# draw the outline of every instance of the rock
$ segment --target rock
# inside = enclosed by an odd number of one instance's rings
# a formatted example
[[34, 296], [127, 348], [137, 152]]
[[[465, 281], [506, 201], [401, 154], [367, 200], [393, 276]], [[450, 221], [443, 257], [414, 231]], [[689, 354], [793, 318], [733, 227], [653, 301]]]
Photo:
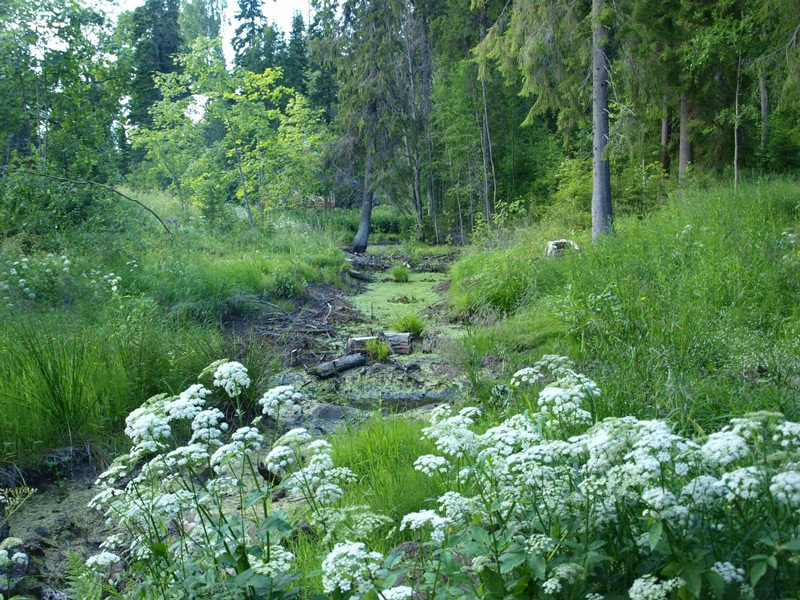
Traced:
[[580, 250], [577, 244], [571, 240], [565, 239], [559, 239], [561, 240], [548, 241], [546, 247], [545, 252], [545, 256], [553, 256], [555, 257], [562, 256], [566, 250]]
[[56, 590], [52, 588], [42, 588], [39, 594], [39, 598], [42, 600], [68, 600], [68, 596], [63, 592]]

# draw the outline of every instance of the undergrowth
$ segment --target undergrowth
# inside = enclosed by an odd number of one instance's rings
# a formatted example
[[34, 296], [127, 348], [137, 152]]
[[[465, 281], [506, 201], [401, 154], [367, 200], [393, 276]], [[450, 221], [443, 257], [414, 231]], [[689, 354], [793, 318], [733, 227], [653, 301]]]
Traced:
[[797, 242], [800, 194], [793, 179], [744, 184], [736, 196], [728, 187], [680, 191], [661, 210], [642, 220], [628, 218], [617, 222], [618, 233], [592, 246], [585, 231], [570, 232], [582, 249], [560, 258], [544, 257], [545, 241], [566, 236], [547, 225], [506, 235], [502, 246], [489, 251], [475, 248], [453, 267], [451, 293], [456, 312], [478, 324], [469, 339], [473, 354], [503, 356], [511, 369], [547, 352], [566, 352], [605, 382], [606, 395], [599, 417], [626, 414], [674, 419], [698, 432], [751, 410], [773, 409], [795, 416], [800, 363], [800, 247]]

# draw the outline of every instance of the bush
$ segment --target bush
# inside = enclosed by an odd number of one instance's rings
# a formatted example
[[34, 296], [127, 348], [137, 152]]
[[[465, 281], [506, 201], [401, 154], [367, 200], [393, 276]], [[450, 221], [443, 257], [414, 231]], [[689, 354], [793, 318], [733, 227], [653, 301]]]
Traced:
[[396, 317], [392, 322], [391, 326], [395, 331], [403, 333], [411, 333], [418, 338], [422, 337], [425, 330], [425, 323], [419, 316], [413, 313], [406, 313]]
[[395, 282], [402, 283], [407, 283], [410, 278], [410, 271], [406, 266], [402, 265], [395, 265], [391, 270], [391, 275]]

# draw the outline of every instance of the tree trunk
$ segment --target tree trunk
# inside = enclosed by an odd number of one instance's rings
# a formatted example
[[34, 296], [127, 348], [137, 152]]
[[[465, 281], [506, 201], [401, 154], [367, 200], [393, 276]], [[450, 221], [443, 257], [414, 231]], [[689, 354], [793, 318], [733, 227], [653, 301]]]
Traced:
[[689, 109], [688, 94], [684, 91], [681, 96], [680, 119], [680, 133], [678, 177], [681, 178], [683, 177], [687, 168], [693, 161], [693, 149], [691, 141], [689, 139]]
[[663, 99], [664, 107], [664, 115], [662, 120], [661, 135], [661, 161], [662, 167], [666, 175], [669, 176], [670, 160], [668, 148], [670, 133], [670, 114], [667, 95], [665, 94]]
[[737, 65], [737, 75], [736, 82], [735, 103], [734, 126], [734, 196], [738, 195], [739, 173], [739, 122], [740, 118], [739, 99], [741, 84], [741, 69], [742, 61], [741, 54], [739, 54]]
[[599, 21], [604, 2], [603, 0], [592, 0], [592, 57], [593, 79], [593, 185], [592, 208], [592, 235], [594, 243], [602, 236], [608, 235], [613, 229], [613, 219], [610, 183], [610, 167], [608, 159], [604, 157], [604, 151], [609, 135], [608, 104], [608, 86], [609, 64], [606, 48], [607, 37], [603, 26]]
[[766, 70], [762, 68], [759, 74], [759, 80], [761, 103], [762, 129], [761, 134], [761, 147], [762, 161], [766, 164], [767, 151], [769, 140], [770, 127], [769, 124], [769, 117], [770, 113]]
[[363, 184], [364, 188], [362, 204], [359, 227], [355, 237], [352, 243], [352, 252], [364, 252], [367, 248], [374, 194], [370, 187], [371, 180], [373, 169], [372, 142], [368, 135], [365, 161], [364, 180]]
[[[490, 173], [493, 190], [492, 198], [496, 193], [496, 184], [492, 153], [491, 152], [491, 143], [488, 118], [488, 109], [487, 86], [486, 77], [481, 75], [482, 111], [482, 128], [481, 143], [483, 163], [483, 178], [484, 214], [486, 220], [487, 226], [491, 224], [492, 208], [492, 200], [489, 193], [490, 183]], [[481, 42], [485, 38], [487, 33], [485, 6], [482, 10], [480, 18], [480, 38]]]
[[440, 236], [438, 218], [438, 209], [434, 189], [434, 167], [433, 162], [434, 148], [431, 123], [432, 105], [431, 101], [432, 73], [429, 27], [426, 12], [423, 12], [421, 17], [422, 37], [422, 73], [423, 95], [423, 122], [426, 151], [426, 163], [425, 167], [426, 181], [426, 192], [429, 210], [433, 217], [436, 243], [440, 243]]

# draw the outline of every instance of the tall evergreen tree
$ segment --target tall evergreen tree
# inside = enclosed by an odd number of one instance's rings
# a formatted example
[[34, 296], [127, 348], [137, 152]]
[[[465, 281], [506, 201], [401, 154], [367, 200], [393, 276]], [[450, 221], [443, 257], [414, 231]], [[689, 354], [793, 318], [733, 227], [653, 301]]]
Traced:
[[305, 24], [302, 15], [297, 11], [292, 18], [292, 27], [286, 52], [283, 67], [283, 81], [285, 86], [290, 87], [303, 94], [307, 93], [306, 74], [308, 67], [308, 51], [305, 36]]
[[155, 83], [155, 73], [170, 73], [176, 71], [175, 55], [179, 52], [182, 43], [178, 19], [179, 15], [179, 7], [178, 0], [146, 0], [144, 5], [134, 10], [133, 17], [133, 32], [134, 43], [133, 66], [134, 71], [131, 84], [129, 121], [133, 124], [149, 126], [153, 121], [148, 109], [161, 98], [161, 94]]

